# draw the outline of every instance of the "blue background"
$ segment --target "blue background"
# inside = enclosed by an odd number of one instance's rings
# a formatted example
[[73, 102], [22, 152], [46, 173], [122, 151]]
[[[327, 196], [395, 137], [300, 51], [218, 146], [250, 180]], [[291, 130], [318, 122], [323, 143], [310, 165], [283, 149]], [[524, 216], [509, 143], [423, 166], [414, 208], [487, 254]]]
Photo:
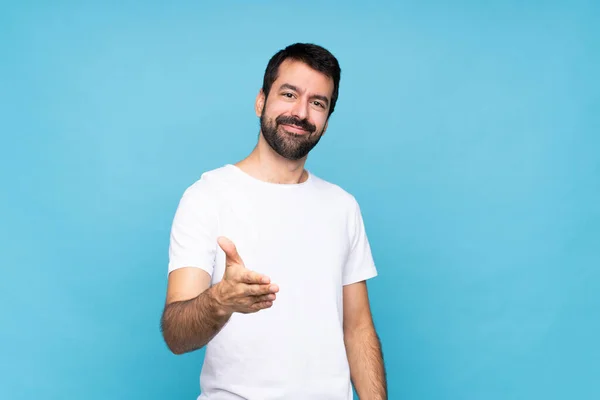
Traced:
[[310, 171], [353, 192], [361, 204], [380, 276], [369, 284], [375, 321], [384, 347], [391, 399], [600, 399], [600, 81], [600, 8], [597, 2], [357, 2], [353, 3], [242, 1], [208, 5], [190, 1], [167, 6], [152, 2], [78, 3], [74, 2], [2, 3], [0, 14], [0, 146], [2, 278], [0, 284], [2, 309], [0, 399], [196, 399], [203, 352], [176, 357], [168, 352], [158, 329], [165, 294], [169, 229], [180, 195], [202, 172], [243, 158], [255, 144], [259, 126], [253, 107], [267, 61], [279, 49], [298, 40], [326, 45], [339, 59], [343, 68], [339, 102], [328, 132], [309, 158]]

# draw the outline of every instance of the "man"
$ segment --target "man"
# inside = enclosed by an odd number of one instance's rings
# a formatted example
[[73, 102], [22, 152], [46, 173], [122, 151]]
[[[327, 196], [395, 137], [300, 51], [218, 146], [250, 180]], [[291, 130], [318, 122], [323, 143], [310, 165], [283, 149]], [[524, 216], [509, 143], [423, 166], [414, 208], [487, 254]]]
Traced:
[[372, 322], [366, 280], [377, 275], [359, 206], [354, 197], [334, 184], [322, 180], [304, 168], [307, 156], [324, 134], [338, 97], [340, 68], [335, 57], [324, 48], [310, 44], [293, 44], [275, 54], [268, 63], [262, 87], [255, 101], [255, 111], [260, 120], [260, 133], [257, 145], [244, 160], [206, 172], [183, 193], [173, 221], [169, 253], [169, 271], [166, 303], [161, 323], [164, 338], [172, 353], [182, 354], [207, 346], [200, 379], [201, 393], [198, 399], [217, 400], [247, 399], [252, 400], [351, 400], [353, 384], [361, 400], [387, 399], [386, 381], [380, 343]]

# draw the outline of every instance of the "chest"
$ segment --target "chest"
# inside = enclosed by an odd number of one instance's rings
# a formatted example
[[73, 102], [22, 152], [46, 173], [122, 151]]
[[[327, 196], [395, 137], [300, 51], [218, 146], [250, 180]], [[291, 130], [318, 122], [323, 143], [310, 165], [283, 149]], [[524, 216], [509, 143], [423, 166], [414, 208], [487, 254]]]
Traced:
[[[233, 240], [247, 269], [268, 275], [276, 283], [291, 290], [328, 290], [341, 284], [343, 269], [349, 248], [349, 239], [347, 221], [342, 211], [333, 204], [321, 201], [318, 197], [296, 198], [292, 196], [268, 199], [247, 197], [241, 200], [223, 202], [219, 216], [219, 234]], [[224, 271], [225, 259], [223, 252], [218, 248], [213, 283], [220, 281]]]

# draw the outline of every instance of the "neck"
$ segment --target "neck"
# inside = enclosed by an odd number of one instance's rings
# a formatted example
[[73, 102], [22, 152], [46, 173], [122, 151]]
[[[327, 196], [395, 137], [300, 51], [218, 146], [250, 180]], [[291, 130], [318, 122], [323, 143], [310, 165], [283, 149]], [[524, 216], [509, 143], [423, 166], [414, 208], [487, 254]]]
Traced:
[[302, 183], [308, 178], [308, 174], [304, 169], [306, 158], [298, 160], [289, 160], [281, 156], [274, 151], [265, 140], [261, 132], [257, 145], [247, 157], [235, 164], [238, 167], [250, 175], [260, 180], [272, 183], [287, 184]]

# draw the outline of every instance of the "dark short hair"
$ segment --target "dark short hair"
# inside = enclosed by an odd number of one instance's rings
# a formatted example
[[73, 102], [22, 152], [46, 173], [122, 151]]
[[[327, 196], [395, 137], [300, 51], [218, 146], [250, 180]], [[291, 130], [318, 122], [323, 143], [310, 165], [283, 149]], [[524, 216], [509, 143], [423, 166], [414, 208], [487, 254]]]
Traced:
[[264, 76], [262, 89], [266, 97], [268, 97], [273, 82], [277, 79], [279, 66], [287, 59], [290, 59], [302, 62], [306, 64], [313, 69], [320, 72], [329, 77], [333, 80], [334, 86], [329, 111], [329, 116], [333, 113], [337, 101], [339, 90], [339, 83], [341, 74], [341, 70], [337, 59], [326, 49], [318, 45], [307, 43], [295, 43], [277, 52], [269, 61]]

